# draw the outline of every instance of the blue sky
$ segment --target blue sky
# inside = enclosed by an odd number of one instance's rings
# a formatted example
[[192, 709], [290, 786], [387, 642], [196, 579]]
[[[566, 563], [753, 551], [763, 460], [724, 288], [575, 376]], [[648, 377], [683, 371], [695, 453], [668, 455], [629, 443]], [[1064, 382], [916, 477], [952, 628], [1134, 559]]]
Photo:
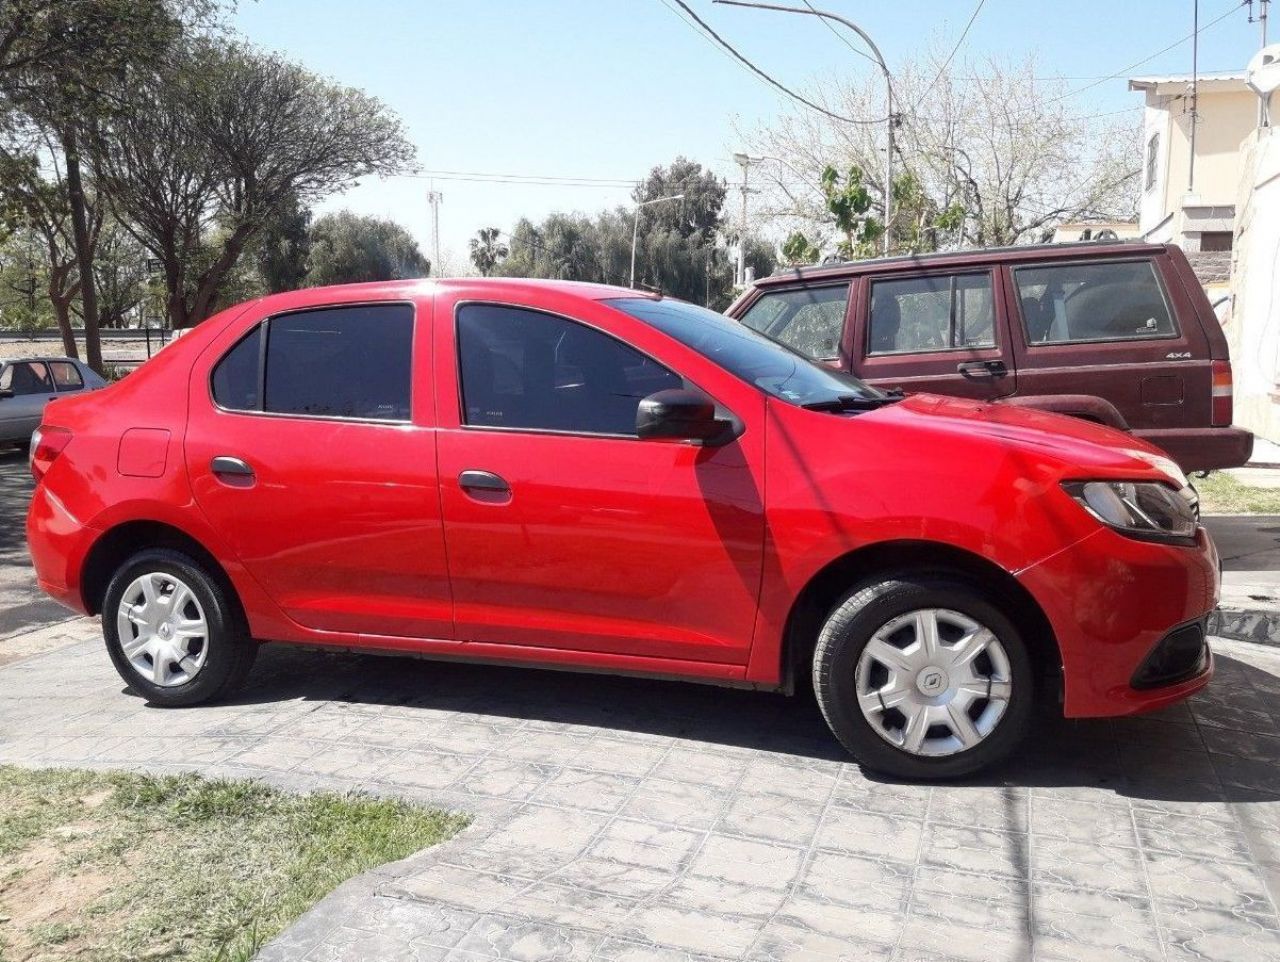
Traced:
[[[780, 111], [779, 97], [731, 59], [719, 53], [673, 13], [671, 0], [287, 0], [242, 0], [235, 21], [251, 42], [283, 52], [316, 72], [375, 95], [401, 114], [424, 169], [602, 179], [633, 178], [681, 153], [731, 176], [735, 117], [747, 127]], [[959, 56], [1034, 54], [1041, 75], [1071, 77], [1070, 89], [1082, 88], [1190, 34], [1193, 0], [986, 0]], [[813, 19], [712, 5], [711, 0], [686, 0], [700, 15], [760, 66], [792, 87], [829, 74], [865, 76], [872, 69]], [[493, 184], [439, 179], [443, 260], [463, 263], [467, 239], [482, 225], [508, 230], [519, 216], [540, 217], [554, 210], [594, 210], [628, 201], [627, 188]], [[814, 4], [855, 20], [874, 38], [892, 67], [936, 42], [949, 49], [974, 11], [977, 0], [825, 0]], [[430, 231], [425, 179], [398, 178], [365, 183], [323, 206], [393, 217], [411, 230], [428, 252]], [[1237, 0], [1200, 0], [1202, 25], [1237, 6], [1241, 8], [1200, 36], [1201, 70], [1240, 70], [1257, 47], [1260, 35]], [[1122, 77], [1097, 84], [1073, 98], [1083, 114], [1140, 104]], [[1132, 74], [1188, 71], [1192, 52], [1188, 41], [1140, 66]], [[1277, 2], [1270, 36], [1280, 41], [1280, 7]]]

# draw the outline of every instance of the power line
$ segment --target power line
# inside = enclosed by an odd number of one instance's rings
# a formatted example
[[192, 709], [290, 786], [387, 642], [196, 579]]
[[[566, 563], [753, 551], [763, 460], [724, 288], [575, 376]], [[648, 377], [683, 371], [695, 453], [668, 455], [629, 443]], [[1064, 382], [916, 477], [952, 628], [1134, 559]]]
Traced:
[[457, 176], [522, 180], [534, 180], [554, 182], [563, 181], [571, 181], [577, 183], [598, 183], [612, 185], [630, 185], [636, 183], [638, 179], [624, 178], [604, 178], [580, 176], [567, 176], [532, 174], [521, 174], [431, 169], [425, 169], [409, 175], [422, 178]]
[[570, 188], [589, 188], [611, 190], [628, 189], [636, 187], [641, 181], [628, 179], [608, 180], [561, 178], [548, 178], [535, 176], [515, 177], [480, 174], [433, 174], [411, 174], [395, 175], [409, 178], [458, 182], [468, 182], [518, 186], [540, 186]]
[[1248, 0], [1236, 3], [1229, 9], [1218, 17], [1158, 51], [1113, 73], [1098, 79], [1091, 83], [1053, 98], [1049, 103], [1075, 96], [1092, 89], [1109, 80], [1116, 79], [1170, 51], [1203, 33], [1247, 5]]
[[913, 107], [912, 112], [916, 111], [949, 66], [958, 51], [963, 44], [976, 19], [983, 8], [987, 0], [979, 0], [959, 38], [946, 59], [920, 96]]
[[[875, 120], [850, 118], [831, 111], [810, 100], [781, 83], [757, 66], [722, 37], [708, 24], [683, 0], [672, 0], [708, 35], [720, 46], [745, 67], [762, 80], [782, 93], [815, 111], [842, 122], [854, 124], [877, 124], [884, 123], [886, 118], [880, 118]], [[665, 0], [660, 1], [671, 10]]]

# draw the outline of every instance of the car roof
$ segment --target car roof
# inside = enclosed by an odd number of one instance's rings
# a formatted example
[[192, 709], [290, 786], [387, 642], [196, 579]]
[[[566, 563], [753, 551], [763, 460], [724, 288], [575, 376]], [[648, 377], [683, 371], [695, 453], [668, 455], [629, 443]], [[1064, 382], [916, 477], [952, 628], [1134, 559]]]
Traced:
[[1106, 257], [1123, 257], [1164, 252], [1167, 245], [1128, 241], [1104, 240], [997, 247], [903, 255], [804, 267], [785, 268], [768, 277], [757, 279], [753, 286], [765, 287], [802, 281], [838, 279], [887, 270], [901, 270], [916, 267], [937, 268], [985, 265], [993, 262], [1008, 263]]
[[12, 363], [61, 361], [82, 364], [75, 359], [66, 356], [42, 355], [35, 356], [7, 357], [0, 358], [0, 365]]
[[524, 294], [553, 293], [591, 300], [601, 300], [624, 297], [657, 298], [660, 294], [618, 286], [575, 281], [517, 278], [458, 277], [445, 279], [419, 279], [373, 282], [301, 289], [267, 296], [259, 302], [269, 311], [293, 310], [366, 298], [370, 300], [390, 300], [420, 296], [432, 291], [465, 291], [468, 296], [513, 296]]

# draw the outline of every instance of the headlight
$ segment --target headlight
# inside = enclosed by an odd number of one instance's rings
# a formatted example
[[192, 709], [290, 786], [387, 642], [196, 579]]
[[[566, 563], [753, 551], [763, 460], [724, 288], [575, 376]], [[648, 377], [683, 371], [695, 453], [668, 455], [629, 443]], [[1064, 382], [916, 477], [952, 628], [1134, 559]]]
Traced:
[[1153, 482], [1092, 481], [1064, 483], [1063, 487], [1082, 507], [1100, 521], [1124, 534], [1138, 539], [1174, 543], [1190, 543], [1194, 541], [1197, 523], [1193, 498], [1174, 489], [1164, 484]]

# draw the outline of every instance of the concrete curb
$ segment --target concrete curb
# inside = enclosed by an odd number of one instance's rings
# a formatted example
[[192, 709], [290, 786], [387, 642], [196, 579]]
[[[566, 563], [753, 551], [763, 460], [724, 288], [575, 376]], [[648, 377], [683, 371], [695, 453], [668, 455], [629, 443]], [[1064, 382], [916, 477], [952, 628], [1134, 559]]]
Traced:
[[1231, 608], [1221, 607], [1211, 613], [1209, 620], [1209, 635], [1215, 637], [1219, 637], [1271, 646], [1280, 647], [1280, 611], [1269, 610]]

